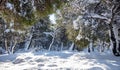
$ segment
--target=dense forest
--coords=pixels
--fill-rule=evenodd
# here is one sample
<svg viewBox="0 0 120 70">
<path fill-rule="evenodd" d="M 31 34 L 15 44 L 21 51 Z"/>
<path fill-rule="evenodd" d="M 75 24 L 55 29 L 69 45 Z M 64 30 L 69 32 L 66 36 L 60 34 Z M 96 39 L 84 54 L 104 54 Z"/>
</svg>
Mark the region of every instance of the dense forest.
<svg viewBox="0 0 120 70">
<path fill-rule="evenodd" d="M 120 0 L 0 0 L 0 70 L 120 70 L 120 15 Z"/>
<path fill-rule="evenodd" d="M 2 54 L 7 53 L 11 54 L 17 52 L 15 51 L 21 50 L 25 51 L 33 49 L 36 51 L 41 51 L 45 50 L 52 51 L 72 50 L 81 51 L 87 48 L 89 53 L 90 52 L 94 52 L 96 50 L 99 52 L 104 52 L 104 50 L 112 50 L 113 54 L 116 56 L 120 56 L 120 1 L 118 0 L 0 0 L 0 53 Z M 53 20 L 49 19 L 52 18 Z"/>
</svg>

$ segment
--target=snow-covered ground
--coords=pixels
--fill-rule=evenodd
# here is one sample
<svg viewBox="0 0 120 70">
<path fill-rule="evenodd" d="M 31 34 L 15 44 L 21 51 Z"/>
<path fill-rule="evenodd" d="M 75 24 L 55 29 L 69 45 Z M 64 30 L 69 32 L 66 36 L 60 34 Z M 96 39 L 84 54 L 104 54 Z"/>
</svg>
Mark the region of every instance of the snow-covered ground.
<svg viewBox="0 0 120 70">
<path fill-rule="evenodd" d="M 46 70 L 120 70 L 120 57 L 116 57 L 112 55 L 113 54 L 107 52 L 105 53 L 93 53 L 77 52 L 72 52 L 64 51 L 60 52 L 52 51 L 51 52 L 47 51 L 42 52 L 42 51 L 40 52 L 31 52 L 17 53 L 9 55 L 0 55 L 0 70 L 42 70 L 40 69 L 44 70 L 48 69 Z"/>
</svg>

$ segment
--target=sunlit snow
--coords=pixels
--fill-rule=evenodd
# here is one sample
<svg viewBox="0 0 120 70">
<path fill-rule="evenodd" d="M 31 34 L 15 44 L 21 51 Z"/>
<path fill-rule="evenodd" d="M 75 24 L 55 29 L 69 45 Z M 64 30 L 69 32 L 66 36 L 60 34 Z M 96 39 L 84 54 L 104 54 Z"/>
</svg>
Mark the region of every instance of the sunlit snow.
<svg viewBox="0 0 120 70">
<path fill-rule="evenodd" d="M 55 14 L 51 14 L 50 16 L 49 14 L 49 18 L 52 24 L 56 24 L 56 19 Z"/>
<path fill-rule="evenodd" d="M 48 69 L 49 70 L 49 69 L 56 70 L 62 70 L 60 69 L 65 70 L 120 70 L 120 57 L 116 57 L 112 55 L 108 52 L 102 53 L 101 54 L 96 52 L 96 53 L 77 52 L 72 52 L 64 51 L 62 52 L 52 51 L 51 52 L 47 51 L 41 52 L 43 51 L 39 52 L 32 53 L 34 52 L 19 53 L 16 53 L 12 55 L 13 54 L 9 55 L 0 55 L 0 69 L 3 70 L 36 70 L 40 69 L 44 70 Z"/>
</svg>

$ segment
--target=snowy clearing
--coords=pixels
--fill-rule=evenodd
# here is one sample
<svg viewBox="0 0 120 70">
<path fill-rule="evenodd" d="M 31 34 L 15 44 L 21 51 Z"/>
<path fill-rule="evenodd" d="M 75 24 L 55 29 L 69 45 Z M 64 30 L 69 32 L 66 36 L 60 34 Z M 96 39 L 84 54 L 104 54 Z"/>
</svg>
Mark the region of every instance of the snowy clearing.
<svg viewBox="0 0 120 70">
<path fill-rule="evenodd" d="M 47 51 L 41 52 L 43 51 L 39 52 L 35 52 L 33 54 L 33 52 L 17 53 L 9 55 L 0 55 L 0 70 L 36 70 L 40 69 L 44 70 L 48 69 L 57 70 L 120 70 L 120 57 L 116 57 L 110 53 L 106 52 L 107 53 L 93 53 L 77 52 L 72 52 L 64 51 L 62 52 L 52 51 L 51 52 Z"/>
</svg>

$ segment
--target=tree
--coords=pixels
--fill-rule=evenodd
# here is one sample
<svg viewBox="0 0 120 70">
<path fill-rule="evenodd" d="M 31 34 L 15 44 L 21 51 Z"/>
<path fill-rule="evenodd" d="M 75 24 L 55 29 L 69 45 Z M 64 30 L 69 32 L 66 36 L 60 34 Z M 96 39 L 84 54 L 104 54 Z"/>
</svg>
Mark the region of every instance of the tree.
<svg viewBox="0 0 120 70">
<path fill-rule="evenodd" d="M 100 23 L 107 23 L 106 27 L 109 26 L 110 34 L 110 38 L 113 45 L 111 46 L 113 46 L 112 50 L 114 55 L 117 56 L 119 56 L 120 55 L 118 49 L 119 45 L 118 47 L 119 42 L 117 41 L 119 40 L 118 35 L 118 31 L 119 27 L 114 27 L 120 24 L 118 22 L 119 13 L 119 9 L 120 5 L 119 6 L 119 1 L 115 0 L 99 0 L 99 2 L 87 5 L 90 7 L 87 7 L 88 11 L 86 12 L 90 15 L 87 15 L 87 17 L 91 18 L 98 22 L 100 21 Z M 115 29 L 116 28 L 118 29 Z"/>
<path fill-rule="evenodd" d="M 53 13 L 56 9 L 56 8 L 60 7 L 63 2 L 64 2 L 66 1 L 58 0 L 53 0 L 55 1 L 51 0 L 1 0 L 0 7 L 0 13 L 2 18 L 6 20 L 7 24 L 8 23 L 12 21 L 14 21 L 16 26 L 20 26 L 15 29 L 19 29 L 19 27 L 23 27 L 25 30 L 26 26 L 32 25 L 33 24 L 41 18 L 42 18 L 50 14 L 51 13 Z"/>
<path fill-rule="evenodd" d="M 10 23 L 10 25 L 8 24 L 1 18 L 0 20 L 1 26 L 1 32 L 0 30 L 1 33 L 0 38 L 1 36 L 1 41 L 3 45 L 2 46 L 6 51 L 8 53 L 13 53 L 16 51 L 14 49 L 16 48 L 16 44 L 22 42 L 24 38 L 23 35 L 24 35 L 24 31 L 22 34 L 22 31 L 18 30 L 18 31 L 13 29 L 13 27 L 14 23 Z"/>
<path fill-rule="evenodd" d="M 26 38 L 26 43 L 25 50 L 27 50 L 31 48 L 39 50 L 48 49 L 49 47 L 50 42 L 51 38 L 50 35 L 46 34 L 50 32 L 51 32 L 50 27 L 49 29 L 50 22 L 48 17 L 41 19 L 35 24 L 30 28 L 30 31 L 29 29 L 27 33 L 28 35 Z"/>
<path fill-rule="evenodd" d="M 24 33 L 20 34 L 20 36 L 22 35 L 23 37 L 27 36 L 27 35 L 29 32 L 27 34 L 23 34 L 26 32 L 30 30 L 27 30 L 31 28 L 30 34 L 31 33 L 30 37 L 27 42 L 26 49 L 28 49 L 31 45 L 31 43 L 34 44 L 34 48 L 35 46 L 39 46 L 41 42 L 41 40 L 45 40 L 43 39 L 39 40 L 35 38 L 42 37 L 46 37 L 46 35 L 44 33 L 45 30 L 46 32 L 49 25 L 47 23 L 46 25 L 46 20 L 43 20 L 43 18 L 48 16 L 50 14 L 54 12 L 59 8 L 62 6 L 60 5 L 66 1 L 60 0 L 0 0 L 0 17 L 2 17 L 2 20 L 3 18 L 5 24 L 1 26 L 5 27 L 1 29 L 4 29 L 1 31 L 4 37 L 3 36 L 4 40 L 4 44 L 5 42 L 4 46 L 6 46 L 6 50 L 8 51 L 9 50 L 9 46 L 13 46 L 13 48 L 10 48 L 10 52 L 12 49 L 12 54 L 14 50 L 16 44 L 18 44 L 18 41 L 17 41 L 19 38 L 23 40 L 25 40 L 21 37 L 17 37 L 19 36 L 19 32 L 22 32 L 20 31 L 21 29 Z M 46 46 L 46 44 L 42 42 L 42 46 Z M 40 32 L 37 36 L 37 32 L 34 32 L 36 31 L 40 31 Z M 34 23 L 38 23 L 36 22 L 40 22 L 40 23 L 42 26 L 39 25 L 39 23 L 37 24 Z M 35 24 L 32 29 L 31 26 L 32 25 Z M 11 27 L 11 23 L 13 23 L 12 25 Z M 34 43 L 32 42 L 37 41 Z M 34 31 L 32 31 L 33 30 L 36 30 Z M 49 36 L 48 37 L 49 39 Z"/>
</svg>

